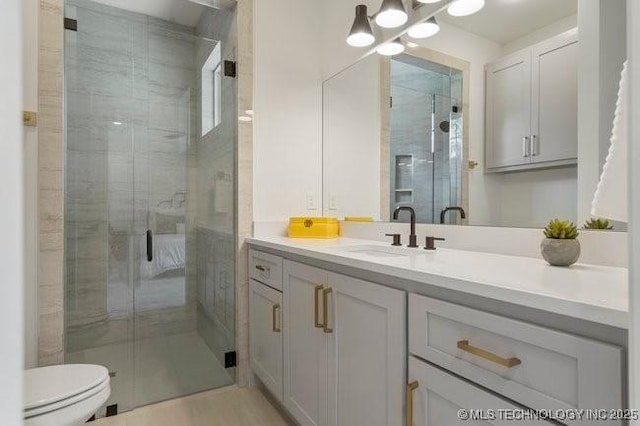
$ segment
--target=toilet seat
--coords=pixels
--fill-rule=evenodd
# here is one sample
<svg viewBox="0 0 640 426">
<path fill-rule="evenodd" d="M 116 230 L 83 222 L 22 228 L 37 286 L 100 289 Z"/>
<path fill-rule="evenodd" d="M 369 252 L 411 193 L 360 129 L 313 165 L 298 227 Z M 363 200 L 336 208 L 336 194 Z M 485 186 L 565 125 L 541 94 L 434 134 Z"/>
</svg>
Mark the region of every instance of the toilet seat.
<svg viewBox="0 0 640 426">
<path fill-rule="evenodd" d="M 25 371 L 25 395 L 24 418 L 28 419 L 36 416 L 40 416 L 89 399 L 97 395 L 110 395 L 109 375 L 108 370 L 101 366 L 85 364 L 66 364 L 32 369 Z"/>
</svg>

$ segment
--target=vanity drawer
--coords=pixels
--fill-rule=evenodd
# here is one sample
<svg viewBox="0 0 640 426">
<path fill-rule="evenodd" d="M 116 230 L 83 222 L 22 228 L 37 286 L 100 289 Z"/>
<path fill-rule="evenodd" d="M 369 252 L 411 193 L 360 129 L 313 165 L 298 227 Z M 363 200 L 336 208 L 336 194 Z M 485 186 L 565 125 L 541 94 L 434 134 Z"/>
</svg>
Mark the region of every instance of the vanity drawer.
<svg viewBox="0 0 640 426">
<path fill-rule="evenodd" d="M 444 371 L 414 357 L 410 356 L 408 361 L 407 412 L 407 425 L 416 426 L 444 426 L 476 424 L 500 426 L 526 425 L 547 426 L 552 424 L 544 420 L 528 418 L 521 416 L 519 420 L 514 420 L 507 417 L 510 413 L 515 414 L 522 413 L 522 408 L 483 389 L 460 379 Z"/>
<path fill-rule="evenodd" d="M 622 384 L 622 368 L 623 352 L 622 348 L 449 303 L 417 295 L 409 294 L 409 352 L 449 370 L 526 406 L 537 409 L 551 409 L 590 408 L 594 409 L 619 408 L 623 407 Z M 615 422 L 605 423 L 596 424 L 621 424 Z"/>
<path fill-rule="evenodd" d="M 254 250 L 250 250 L 249 255 L 249 276 L 254 279 L 275 289 L 282 291 L 282 282 L 283 260 L 281 257 Z"/>
</svg>

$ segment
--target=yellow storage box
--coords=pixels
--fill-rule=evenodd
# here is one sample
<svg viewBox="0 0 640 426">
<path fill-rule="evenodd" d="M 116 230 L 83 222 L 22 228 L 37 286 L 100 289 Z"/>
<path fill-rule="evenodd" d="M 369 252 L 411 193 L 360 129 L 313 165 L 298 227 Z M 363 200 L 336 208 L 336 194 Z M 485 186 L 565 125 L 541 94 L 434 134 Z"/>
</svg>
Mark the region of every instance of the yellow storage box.
<svg viewBox="0 0 640 426">
<path fill-rule="evenodd" d="M 336 217 L 291 217 L 289 221 L 288 236 L 294 238 L 317 238 L 324 239 L 337 238 L 339 235 L 339 224 Z"/>
</svg>

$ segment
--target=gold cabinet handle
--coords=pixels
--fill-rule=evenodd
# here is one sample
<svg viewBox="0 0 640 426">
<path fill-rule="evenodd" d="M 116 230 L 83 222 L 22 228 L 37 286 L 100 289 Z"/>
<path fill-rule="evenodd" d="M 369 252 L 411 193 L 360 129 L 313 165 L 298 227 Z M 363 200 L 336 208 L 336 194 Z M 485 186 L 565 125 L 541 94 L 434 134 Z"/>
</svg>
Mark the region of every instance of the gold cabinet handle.
<svg viewBox="0 0 640 426">
<path fill-rule="evenodd" d="M 406 426 L 413 426 L 413 391 L 419 387 L 419 381 L 413 381 L 407 384 L 406 395 Z"/>
<path fill-rule="evenodd" d="M 515 357 L 508 358 L 504 358 L 497 355 L 488 351 L 470 345 L 468 340 L 461 340 L 457 342 L 457 347 L 462 350 L 471 354 L 500 365 L 509 368 L 511 368 L 521 364 L 522 363 L 520 359 Z"/>
<path fill-rule="evenodd" d="M 323 329 L 324 333 L 332 333 L 333 331 L 332 329 L 328 327 L 329 320 L 328 311 L 328 295 L 332 293 L 332 288 L 327 288 L 323 290 L 323 314 L 324 320 Z"/>
<path fill-rule="evenodd" d="M 281 330 L 279 326 L 278 316 L 278 312 L 280 309 L 280 304 L 274 304 L 272 307 L 272 330 L 275 332 L 280 332 Z"/>
<path fill-rule="evenodd" d="M 319 301 L 319 294 L 323 289 L 323 285 L 316 285 L 314 291 L 314 313 L 315 327 L 318 328 L 324 328 L 323 324 L 319 321 L 319 307 L 318 309 Z"/>
</svg>

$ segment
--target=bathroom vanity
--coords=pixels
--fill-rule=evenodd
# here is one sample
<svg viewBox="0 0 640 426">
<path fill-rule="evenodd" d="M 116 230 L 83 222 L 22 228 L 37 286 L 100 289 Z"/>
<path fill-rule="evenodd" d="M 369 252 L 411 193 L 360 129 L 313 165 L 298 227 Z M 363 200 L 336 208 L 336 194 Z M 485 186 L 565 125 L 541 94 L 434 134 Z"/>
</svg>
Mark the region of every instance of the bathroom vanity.
<svg viewBox="0 0 640 426">
<path fill-rule="evenodd" d="M 489 410 L 516 409 L 548 410 L 560 416 L 574 409 L 618 409 L 626 407 L 626 373 L 627 269 L 579 264 L 571 268 L 554 268 L 537 259 L 448 249 L 429 251 L 349 238 L 321 241 L 271 237 L 249 239 L 250 309 L 250 361 L 254 374 L 297 422 L 303 425 L 437 425 L 464 424 L 457 410 L 484 409 L 483 413 L 467 411 L 490 424 L 507 424 L 498 416 L 492 419 Z M 580 419 L 557 418 L 562 424 L 626 424 L 622 419 L 586 420 L 586 411 Z M 546 423 L 529 419 L 531 424 Z"/>
</svg>

